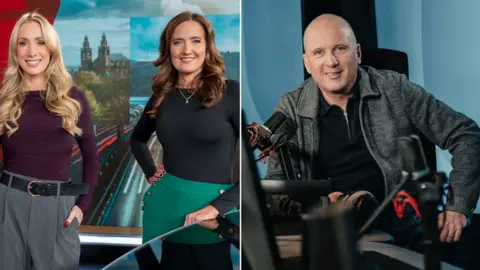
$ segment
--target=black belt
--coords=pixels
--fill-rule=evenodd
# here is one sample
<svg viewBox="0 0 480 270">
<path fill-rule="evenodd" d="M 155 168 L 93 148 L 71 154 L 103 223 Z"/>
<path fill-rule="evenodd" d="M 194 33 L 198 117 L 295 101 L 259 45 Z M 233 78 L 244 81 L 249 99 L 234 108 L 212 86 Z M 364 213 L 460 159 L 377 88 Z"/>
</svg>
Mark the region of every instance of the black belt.
<svg viewBox="0 0 480 270">
<path fill-rule="evenodd" d="M 12 177 L 10 187 L 18 190 L 26 192 L 32 196 L 58 196 L 73 196 L 85 194 L 89 193 L 89 185 L 81 183 L 82 184 L 63 183 L 61 182 L 57 183 L 37 181 L 29 181 L 20 177 L 10 175 L 6 173 L 2 173 L 0 180 L 1 184 L 8 186 L 9 178 Z"/>
</svg>

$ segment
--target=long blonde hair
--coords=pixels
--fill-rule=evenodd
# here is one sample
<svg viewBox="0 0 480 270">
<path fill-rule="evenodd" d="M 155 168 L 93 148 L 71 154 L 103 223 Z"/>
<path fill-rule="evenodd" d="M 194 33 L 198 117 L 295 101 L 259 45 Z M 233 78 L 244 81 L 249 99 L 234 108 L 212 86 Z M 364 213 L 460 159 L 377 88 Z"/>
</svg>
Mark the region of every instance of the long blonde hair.
<svg viewBox="0 0 480 270">
<path fill-rule="evenodd" d="M 46 93 L 45 100 L 46 108 L 53 114 L 62 117 L 62 127 L 67 131 L 74 136 L 80 136 L 83 132 L 77 125 L 81 109 L 80 103 L 68 95 L 69 91 L 73 85 L 73 81 L 65 66 L 62 55 L 60 43 L 58 35 L 53 27 L 46 18 L 35 12 L 24 14 L 17 22 L 14 27 L 10 36 L 8 64 L 0 90 L 0 136 L 6 133 L 9 137 L 19 129 L 18 119 L 20 118 L 22 111 L 22 107 L 27 89 L 22 69 L 19 65 L 16 53 L 17 47 L 19 30 L 22 25 L 27 22 L 35 22 L 40 25 L 46 45 L 49 50 L 51 55 L 50 62 L 45 70 L 46 86 Z"/>
</svg>

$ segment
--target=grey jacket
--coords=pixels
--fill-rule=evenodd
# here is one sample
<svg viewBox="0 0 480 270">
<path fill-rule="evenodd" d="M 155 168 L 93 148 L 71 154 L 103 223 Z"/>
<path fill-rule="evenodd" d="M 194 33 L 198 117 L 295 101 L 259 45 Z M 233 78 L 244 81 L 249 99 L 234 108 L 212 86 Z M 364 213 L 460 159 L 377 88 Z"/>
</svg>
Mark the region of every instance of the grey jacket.
<svg viewBox="0 0 480 270">
<path fill-rule="evenodd" d="M 477 124 L 466 116 L 455 111 L 427 92 L 421 87 L 409 81 L 405 75 L 390 71 L 377 70 L 367 66 L 359 67 L 360 111 L 361 129 L 369 151 L 383 172 L 387 193 L 400 180 L 402 163 L 398 148 L 397 139 L 402 136 L 408 136 L 418 131 L 422 133 L 433 143 L 443 149 L 448 149 L 453 156 L 452 163 L 453 169 L 449 177 L 453 188 L 454 200 L 453 205 L 447 205 L 447 210 L 460 212 L 468 216 L 473 213 L 479 196 L 480 182 L 480 130 Z M 318 116 L 320 89 L 311 77 L 305 81 L 296 89 L 282 96 L 275 110 L 279 111 L 294 120 L 297 130 L 291 141 L 296 147 L 299 153 L 294 165 L 300 174 L 300 179 L 311 179 L 312 164 L 313 158 L 319 151 L 319 139 L 321 135 L 317 122 Z M 274 197 L 275 206 L 284 212 L 298 211 L 301 205 L 291 200 L 285 195 Z M 282 169 L 274 159 L 270 159 L 268 165 L 266 179 L 284 179 Z"/>
</svg>

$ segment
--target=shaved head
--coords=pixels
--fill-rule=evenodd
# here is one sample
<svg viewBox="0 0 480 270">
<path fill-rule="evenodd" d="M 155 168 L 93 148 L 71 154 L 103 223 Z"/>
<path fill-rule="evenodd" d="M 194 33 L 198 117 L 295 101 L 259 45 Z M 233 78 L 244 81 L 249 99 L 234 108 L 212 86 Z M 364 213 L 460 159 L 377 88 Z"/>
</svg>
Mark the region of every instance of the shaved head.
<svg viewBox="0 0 480 270">
<path fill-rule="evenodd" d="M 330 14 L 325 14 L 317 17 L 308 25 L 304 33 L 304 64 L 307 71 L 312 77 L 324 93 L 329 93 L 333 95 L 349 93 L 355 83 L 357 76 L 357 70 L 361 60 L 361 53 L 360 46 L 357 42 L 350 24 L 344 19 L 336 15 Z"/>
<path fill-rule="evenodd" d="M 356 38 L 352 28 L 346 20 L 339 16 L 332 14 L 324 14 L 319 16 L 312 20 L 305 30 L 303 38 L 304 44 L 304 49 L 306 52 L 306 44 L 309 42 L 305 42 L 313 35 L 315 35 L 325 29 L 330 29 L 343 32 L 348 39 L 352 44 L 357 44 Z"/>
</svg>

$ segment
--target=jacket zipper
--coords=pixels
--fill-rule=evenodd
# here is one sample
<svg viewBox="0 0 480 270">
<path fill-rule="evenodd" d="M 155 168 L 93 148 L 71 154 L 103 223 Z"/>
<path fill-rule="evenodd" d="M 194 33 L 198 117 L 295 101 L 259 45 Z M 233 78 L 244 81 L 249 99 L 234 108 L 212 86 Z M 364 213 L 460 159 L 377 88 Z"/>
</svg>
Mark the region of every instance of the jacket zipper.
<svg viewBox="0 0 480 270">
<path fill-rule="evenodd" d="M 349 139 L 350 141 L 351 139 L 351 132 L 349 126 L 348 113 L 346 112 L 344 112 L 344 116 L 346 121 L 347 128 Z"/>
<path fill-rule="evenodd" d="M 366 138 L 365 133 L 363 119 L 363 103 L 361 100 L 359 108 L 360 112 L 360 125 L 363 137 L 366 144 L 367 148 L 379 167 L 382 173 L 384 180 L 384 197 L 385 199 L 388 195 L 388 182 L 386 178 L 386 176 L 382 167 L 379 163 L 371 148 L 370 144 L 367 137 Z"/>
</svg>

